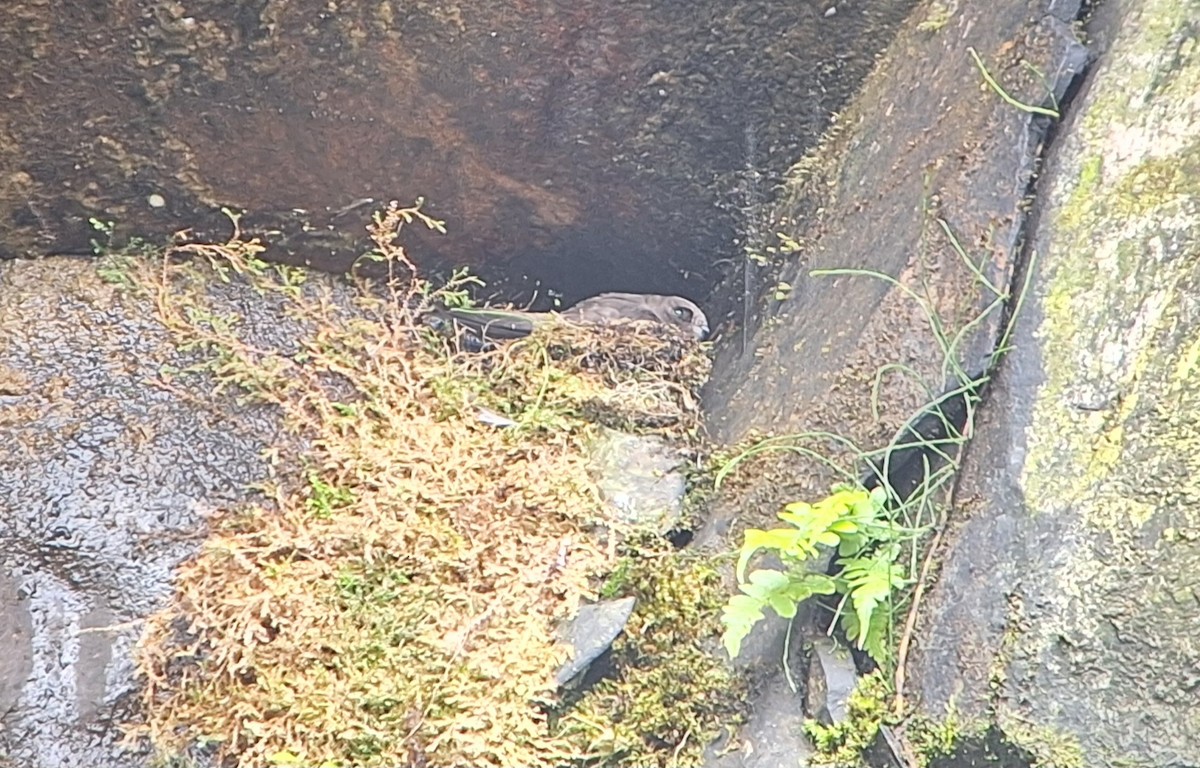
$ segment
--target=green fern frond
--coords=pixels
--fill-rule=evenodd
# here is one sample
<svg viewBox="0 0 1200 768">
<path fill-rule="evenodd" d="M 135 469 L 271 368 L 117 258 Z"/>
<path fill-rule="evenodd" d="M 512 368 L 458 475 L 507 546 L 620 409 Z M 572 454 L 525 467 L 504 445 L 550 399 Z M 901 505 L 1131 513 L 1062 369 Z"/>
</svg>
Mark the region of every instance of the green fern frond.
<svg viewBox="0 0 1200 768">
<path fill-rule="evenodd" d="M 879 661 L 887 655 L 887 631 L 891 621 L 891 593 L 907 584 L 902 571 L 895 563 L 901 552 L 898 538 L 906 533 L 888 519 L 883 491 L 843 485 L 835 487 L 829 496 L 815 503 L 795 502 L 787 505 L 778 516 L 788 527 L 769 530 L 747 529 L 736 568 L 740 594 L 733 596 L 725 607 L 723 643 L 732 658 L 737 656 L 745 638 L 769 608 L 780 617 L 792 619 L 800 603 L 816 594 L 845 593 L 852 609 L 840 619 L 851 640 Z M 816 559 L 822 548 L 836 547 L 842 572 L 836 578 L 804 570 L 804 561 Z M 761 551 L 774 552 L 789 567 L 786 571 L 759 569 L 746 574 L 752 558 Z"/>
<path fill-rule="evenodd" d="M 889 632 L 892 621 L 892 605 L 889 600 L 871 614 L 870 622 L 864 633 L 856 612 L 849 612 L 843 615 L 841 625 L 848 639 L 865 652 L 880 666 L 884 666 L 891 658 L 891 650 L 889 642 Z"/>
<path fill-rule="evenodd" d="M 795 615 L 799 604 L 813 595 L 822 594 L 833 594 L 837 589 L 835 580 L 823 574 L 811 573 L 789 574 L 773 570 L 761 569 L 752 572 L 746 582 L 738 585 L 743 594 L 732 596 L 724 609 L 721 620 L 725 627 L 721 641 L 732 659 L 740 653 L 741 644 L 757 622 L 765 618 L 765 609 L 769 608 L 782 618 L 789 619 Z"/>
</svg>

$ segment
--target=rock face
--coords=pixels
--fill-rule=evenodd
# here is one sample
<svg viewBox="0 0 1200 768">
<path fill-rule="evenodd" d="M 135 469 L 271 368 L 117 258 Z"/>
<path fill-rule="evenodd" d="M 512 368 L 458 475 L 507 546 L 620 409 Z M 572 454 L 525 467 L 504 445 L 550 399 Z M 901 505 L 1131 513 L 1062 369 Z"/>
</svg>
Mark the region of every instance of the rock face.
<svg viewBox="0 0 1200 768">
<path fill-rule="evenodd" d="M 665 533 L 675 526 L 682 516 L 686 482 L 683 471 L 684 460 L 679 450 L 657 435 L 634 435 L 605 428 L 593 447 L 593 470 L 599 492 L 613 518 L 627 524 L 646 526 Z"/>
<path fill-rule="evenodd" d="M 781 172 L 815 139 L 866 72 L 913 0 L 844 5 L 828 17 L 822 4 L 764 0 L 508 2 L 372 2 L 195 0 L 187 3 L 140 0 L 81 8 L 68 0 L 17 3 L 0 20 L 0 92 L 11 107 L 0 116 L 0 257 L 36 250 L 88 251 L 90 217 L 118 223 L 122 233 L 162 233 L 192 226 L 203 236 L 224 233 L 223 206 L 247 210 L 244 226 L 269 236 L 275 255 L 340 269 L 361 252 L 372 204 L 426 196 L 431 213 L 450 221 L 449 234 L 423 243 L 422 258 L 469 264 L 518 288 L 522 272 L 565 294 L 566 303 L 603 290 L 705 291 L 716 268 L 712 250 L 728 247 L 735 235 L 736 211 L 763 197 L 751 171 Z"/>
<path fill-rule="evenodd" d="M 914 668 L 924 708 L 935 716 L 953 702 L 962 713 L 993 711 L 1007 731 L 1057 730 L 1080 748 L 1084 765 L 1200 766 L 1200 708 L 1196 707 L 1200 648 L 1197 632 L 1200 601 L 1200 260 L 1200 155 L 1196 143 L 1200 98 L 1200 62 L 1194 54 L 1195 8 L 1148 1 L 1135 7 L 1109 7 L 1093 25 L 1110 42 L 1063 130 L 1044 175 L 1040 211 L 1030 247 L 1038 254 L 1032 290 L 991 402 L 985 407 L 959 492 L 961 519 L 924 623 L 924 638 Z"/>
<path fill-rule="evenodd" d="M 1197 484 L 1200 296 L 1200 168 L 1195 141 L 1200 92 L 1193 31 L 1195 11 L 1157 2 L 1107 5 L 1088 31 L 1104 56 L 1056 132 L 1055 153 L 1031 185 L 1048 122 L 1001 99 L 973 63 L 971 50 L 1008 94 L 1024 104 L 1053 108 L 1087 60 L 1071 29 L 1078 4 L 1026 2 L 966 8 L 905 26 L 828 143 L 827 153 L 807 165 L 776 212 L 776 222 L 801 248 L 759 286 L 751 268 L 745 286 L 768 297 L 719 350 L 707 402 L 716 434 L 735 441 L 753 427 L 780 433 L 827 429 L 875 448 L 928 393 L 889 372 L 877 393 L 871 383 L 879 367 L 897 363 L 919 371 L 931 392 L 942 386 L 944 354 L 916 302 L 882 281 L 845 274 L 813 279 L 812 267 L 876 269 L 916 292 L 950 332 L 969 328 L 953 351 L 972 369 L 1000 335 L 999 314 L 970 323 L 990 297 L 953 249 L 960 245 L 994 284 L 1021 288 L 1022 232 L 1029 232 L 1031 290 L 967 458 L 946 537 L 944 566 L 926 600 L 908 667 L 907 698 L 936 720 L 952 707 L 992 739 L 1014 743 L 1005 753 L 1052 765 L 1200 765 L 1195 679 L 1200 657 L 1195 631 L 1200 610 L 1200 488 Z M 830 476 L 815 462 L 797 462 L 787 493 L 792 499 L 823 493 Z M 747 734 L 771 732 L 762 721 L 804 717 L 795 703 L 752 721 Z M 1033 69 L 1047 76 L 1033 83 L 1019 74 Z M 1029 191 L 1043 201 L 1029 218 Z"/>
<path fill-rule="evenodd" d="M 205 515 L 244 496 L 245 485 L 263 480 L 260 454 L 277 428 L 261 409 L 212 396 L 211 386 L 167 370 L 186 367 L 190 361 L 173 350 L 161 325 L 138 318 L 135 303 L 98 277 L 95 267 L 80 260 L 0 263 L 0 565 L 0 631 L 5 650 L 0 670 L 0 754 L 29 768 L 68 765 L 137 765 L 145 758 L 120 749 L 118 724 L 127 719 L 123 701 L 133 687 L 131 650 L 141 632 L 141 621 L 170 593 L 172 568 L 193 552 L 203 534 Z"/>
<path fill-rule="evenodd" d="M 1193 7 L 1149 1 L 1106 5 L 1091 31 L 1105 53 L 1065 124 L 1038 190 L 1043 202 L 1031 230 L 1033 288 L 965 466 L 940 578 L 928 596 L 909 671 L 909 695 L 936 719 L 950 706 L 993 724 L 1034 753 L 1084 764 L 1200 765 L 1196 617 L 1200 610 L 1200 300 L 1200 167 L 1195 140 L 1200 103 Z M 207 513 L 237 500 L 244 485 L 258 481 L 259 452 L 278 437 L 278 425 L 251 407 L 214 400 L 209 390 L 170 372 L 189 363 L 170 349 L 161 329 L 139 319 L 88 265 L 57 262 L 0 264 L 0 558 L 0 637 L 11 651 L 0 656 L 0 754 L 23 766 L 146 764 L 116 745 L 138 620 L 169 592 L 169 571 L 192 551 Z M 921 388 L 901 380 L 884 382 L 882 424 L 871 419 L 871 375 L 884 362 L 912 366 L 937 390 L 943 371 L 923 313 L 883 282 L 845 276 L 812 280 L 810 267 L 867 267 L 934 290 L 929 305 L 960 329 L 991 300 L 944 233 L 951 232 L 996 286 L 1010 283 L 1025 225 L 1025 198 L 1048 122 L 1018 109 L 984 87 L 969 47 L 1017 99 L 1034 105 L 1060 98 L 1082 60 L 1070 26 L 1079 4 L 1030 0 L 931 12 L 904 29 L 827 148 L 833 164 L 816 170 L 823 187 L 792 185 L 771 222 L 806 246 L 781 275 L 794 289 L 724 341 L 709 401 L 718 435 L 735 439 L 754 426 L 776 431 L 828 428 L 877 445 L 923 400 Z M 300 140 L 263 113 L 243 110 L 195 89 L 196 72 L 181 72 L 161 34 L 145 56 L 151 76 L 120 96 L 153 104 L 155 114 L 194 108 L 191 139 L 161 141 L 180 165 L 150 163 L 95 130 L 89 174 L 123 179 L 166 200 L 215 201 L 223 196 L 198 169 L 195 147 L 219 150 L 223 136 L 253 135 L 261 150 L 333 145 L 328 122 L 353 112 L 351 103 L 323 106 Z M 776 667 L 766 669 L 759 711 L 746 732 L 750 749 L 722 755 L 720 766 L 795 764 L 802 707 Z M 8 201 L 13 232 L 26 236 L 38 228 L 37 186 L 62 169 L 31 164 L 10 152 L 3 167 Z M 552 224 L 561 200 L 488 165 L 483 191 L 503 190 Z M 465 63 L 462 77 L 430 82 L 433 91 L 480 86 L 483 102 L 497 95 L 487 62 Z M 600 67 L 622 18 L 592 19 L 605 33 L 568 42 Z M 270 19 L 244 17 L 236 38 L 249 47 L 280 44 Z M 105 210 L 132 211 L 88 188 L 72 193 L 74 224 L 83 225 L 89 199 Z M 993 314 L 959 348 L 981 360 L 1001 323 Z M 575 121 L 594 94 L 584 87 L 546 119 Z M 168 10 L 155 24 L 183 40 L 194 21 Z M 826 479 L 816 470 L 784 494 L 821 490 Z M 163 167 L 171 188 L 122 170 Z M 637 199 L 617 197 L 605 215 L 637 209 Z M 358 126 L 351 135 L 376 140 L 388 130 Z M 645 80 L 668 91 L 672 67 Z M 424 19 L 452 37 L 459 21 Z M 77 161 L 70 153 L 45 152 L 48 163 Z M 43 59 L 54 45 L 38 37 L 32 51 Z M 392 49 L 397 71 L 416 63 Z M 39 78 L 23 70 L 12 76 L 31 87 Z M 338 76 L 365 78 L 350 61 Z M 269 313 L 259 318 L 264 329 L 282 327 Z M 505 239 L 513 230 L 500 225 L 487 236 Z M 406 136 L 418 148 L 431 137 Z"/>
<path fill-rule="evenodd" d="M 1045 117 L 1017 109 L 987 88 L 973 54 L 1012 97 L 1032 105 L 1054 106 L 1086 62 L 1086 53 L 1070 29 L 1080 3 L 1049 3 L 1029 0 L 958 9 L 955 13 L 917 12 L 901 31 L 820 152 L 803 163 L 771 213 L 770 232 L 782 231 L 800 250 L 780 257 L 778 272 L 748 272 L 749 286 L 766 298 L 757 309 L 754 294 L 744 295 L 741 276 L 734 287 L 746 302 L 745 321 L 723 331 L 730 342 L 719 347 L 708 399 L 710 429 L 731 442 L 753 428 L 782 433 L 828 428 L 867 447 L 883 443 L 943 384 L 945 347 L 959 329 L 968 329 L 955 347 L 967 370 L 978 369 L 995 344 L 1001 319 L 998 311 L 978 318 L 996 298 L 975 270 L 1003 292 L 1013 278 L 1028 206 L 1026 199 L 1049 123 Z M 883 377 L 878 394 L 869 385 L 878 367 L 891 363 L 924 377 L 924 388 L 894 371 Z M 887 281 L 862 274 L 812 275 L 819 270 L 868 270 L 901 281 L 915 296 L 895 290 Z M 936 314 L 948 339 L 938 340 L 927 313 Z M 883 428 L 868 416 L 883 402 Z M 776 292 L 777 281 L 791 288 Z"/>
<path fill-rule="evenodd" d="M 573 651 L 572 657 L 556 674 L 556 683 L 560 686 L 567 686 L 585 674 L 591 664 L 611 647 L 612 643 L 622 632 L 636 604 L 636 597 L 631 596 L 615 600 L 603 601 L 581 607 L 577 615 L 560 629 L 563 641 L 569 644 Z"/>
<path fill-rule="evenodd" d="M 1071 27 L 1080 4 L 1025 2 L 925 7 L 905 24 L 856 98 L 842 114 L 820 152 L 802 162 L 772 212 L 767 232 L 782 232 L 795 246 L 770 266 L 750 266 L 734 288 L 746 303 L 737 328 L 725 328 L 706 398 L 711 432 L 732 443 L 754 429 L 776 434 L 830 432 L 853 441 L 862 450 L 881 447 L 944 386 L 950 356 L 969 371 L 981 369 L 1004 325 L 996 301 L 1018 274 L 1021 234 L 1026 226 L 1027 196 L 1050 121 L 1014 107 L 988 88 L 972 53 L 1014 99 L 1049 108 L 1064 96 L 1088 58 Z M 787 468 L 758 481 L 776 492 L 750 496 L 755 505 L 721 503 L 698 541 L 712 541 L 732 525 L 771 526 L 782 502 L 823 498 L 832 483 L 861 473 L 851 450 L 831 456 L 842 463 L 840 475 L 820 461 L 794 458 Z M 800 695 L 783 696 L 766 685 L 745 734 L 741 765 L 792 766 L 796 757 L 770 750 L 771 734 L 798 730 L 806 716 Z M 758 653 L 762 676 L 780 675 L 779 654 Z M 811 275 L 814 269 L 870 270 L 886 279 L 860 274 Z M 825 455 L 839 448 L 819 439 L 801 446 Z"/>
</svg>

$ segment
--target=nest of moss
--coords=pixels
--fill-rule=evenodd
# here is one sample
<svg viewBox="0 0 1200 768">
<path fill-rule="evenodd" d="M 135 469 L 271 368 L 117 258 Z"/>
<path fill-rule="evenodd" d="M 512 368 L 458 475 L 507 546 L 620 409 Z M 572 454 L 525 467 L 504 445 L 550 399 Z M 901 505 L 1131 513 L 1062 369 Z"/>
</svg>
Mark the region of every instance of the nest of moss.
<svg viewBox="0 0 1200 768">
<path fill-rule="evenodd" d="M 306 447 L 303 456 L 278 456 L 277 464 L 304 467 L 295 479 L 281 478 L 261 504 L 228 510 L 216 519 L 203 550 L 180 570 L 174 602 L 150 620 L 139 648 L 144 721 L 131 729 L 171 758 L 213 750 L 228 765 L 559 766 L 590 764 L 696 764 L 704 745 L 736 711 L 737 689 L 707 644 L 719 633 L 720 584 L 701 561 L 674 560 L 657 551 L 637 567 L 625 588 L 644 598 L 620 648 L 637 674 L 624 675 L 565 706 L 553 680 L 568 651 L 556 641 L 556 627 L 598 592 L 617 564 L 616 543 L 589 475 L 586 447 L 596 423 L 697 436 L 697 392 L 709 363 L 693 342 L 637 328 L 553 328 L 491 352 L 468 355 L 422 326 L 421 311 L 438 293 L 417 277 L 395 238 L 403 221 L 423 218 L 418 210 L 393 207 L 378 218 L 372 236 L 395 278 L 384 287 L 359 285 L 340 291 L 290 268 L 265 266 L 255 241 L 179 247 L 136 277 L 180 343 L 208 350 L 208 373 L 252 399 L 275 404 Z M 305 329 L 275 347 L 232 319 L 211 289 L 216 279 L 243 283 Z M 498 429 L 488 413 L 504 416 L 511 425 Z"/>
<path fill-rule="evenodd" d="M 632 432 L 654 432 L 680 438 L 697 439 L 700 426 L 697 393 L 707 378 L 712 365 L 691 337 L 672 327 L 634 323 L 624 325 L 584 327 L 563 322 L 543 325 L 529 337 L 482 353 L 461 351 L 456 340 L 446 341 L 445 350 L 457 363 L 453 381 L 440 381 L 442 395 L 449 395 L 457 382 L 474 386 L 466 401 L 497 409 L 526 423 L 548 413 Z"/>
</svg>

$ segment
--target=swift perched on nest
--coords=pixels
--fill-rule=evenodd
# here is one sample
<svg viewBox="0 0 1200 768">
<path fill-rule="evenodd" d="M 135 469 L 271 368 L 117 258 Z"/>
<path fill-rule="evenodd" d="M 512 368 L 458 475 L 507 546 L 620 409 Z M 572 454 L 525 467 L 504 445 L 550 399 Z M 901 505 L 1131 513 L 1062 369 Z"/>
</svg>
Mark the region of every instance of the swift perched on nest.
<svg viewBox="0 0 1200 768">
<path fill-rule="evenodd" d="M 558 321 L 581 326 L 608 326 L 636 322 L 656 323 L 672 329 L 683 330 L 698 340 L 703 340 L 710 333 L 707 318 L 697 305 L 686 298 L 653 294 L 618 293 L 612 292 L 590 297 L 559 313 L 495 309 L 437 308 L 425 316 L 426 323 L 440 331 L 464 335 L 468 348 L 482 348 L 489 344 L 527 337 L 535 330 Z"/>
</svg>

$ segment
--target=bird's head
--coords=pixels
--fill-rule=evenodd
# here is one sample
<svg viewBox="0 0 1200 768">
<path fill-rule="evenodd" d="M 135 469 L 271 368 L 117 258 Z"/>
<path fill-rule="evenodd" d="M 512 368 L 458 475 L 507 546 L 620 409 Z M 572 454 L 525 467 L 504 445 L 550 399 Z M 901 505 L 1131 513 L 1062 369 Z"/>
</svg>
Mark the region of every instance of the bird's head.
<svg viewBox="0 0 1200 768">
<path fill-rule="evenodd" d="M 667 301 L 667 318 L 671 323 L 682 327 L 693 333 L 698 340 L 704 340 L 710 331 L 706 316 L 696 304 L 685 298 L 671 296 L 673 297 L 665 297 Z"/>
</svg>

